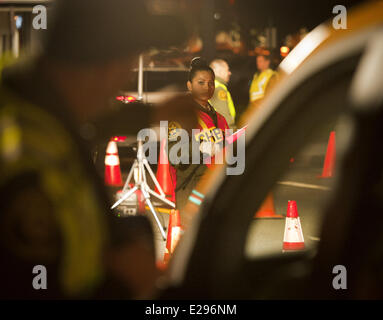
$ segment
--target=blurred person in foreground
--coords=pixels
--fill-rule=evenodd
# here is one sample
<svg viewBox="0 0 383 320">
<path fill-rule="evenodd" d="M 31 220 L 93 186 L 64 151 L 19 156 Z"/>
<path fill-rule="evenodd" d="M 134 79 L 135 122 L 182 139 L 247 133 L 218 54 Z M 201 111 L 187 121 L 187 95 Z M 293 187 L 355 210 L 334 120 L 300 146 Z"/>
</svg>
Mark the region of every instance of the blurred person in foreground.
<svg viewBox="0 0 383 320">
<path fill-rule="evenodd" d="M 218 113 L 224 116 L 230 129 L 236 130 L 235 119 L 236 113 L 234 104 L 230 93 L 227 87 L 231 76 L 231 72 L 228 64 L 225 60 L 221 59 L 215 59 L 209 64 L 215 74 L 215 91 L 213 96 L 210 100 L 211 104 Z"/>
<path fill-rule="evenodd" d="M 144 216 L 131 219 L 117 218 L 110 209 L 110 203 L 103 185 L 92 163 L 89 147 L 93 139 L 107 138 L 121 130 L 126 134 L 135 134 L 142 128 L 147 128 L 161 120 L 175 120 L 188 128 L 196 125 L 192 112 L 178 99 L 154 110 L 144 105 L 127 108 L 124 115 L 106 115 L 109 100 L 126 82 L 139 53 L 151 46 L 175 45 L 187 40 L 184 27 L 174 17 L 149 15 L 142 1 L 117 0 L 112 2 L 105 0 L 56 0 L 54 12 L 48 12 L 48 27 L 45 31 L 41 54 L 3 70 L 0 87 L 0 273 L 4 275 L 0 290 L 0 298 L 27 299 L 139 298 L 150 297 L 155 289 L 156 273 L 151 225 Z M 32 273 L 34 265 L 44 265 L 47 271 L 47 290 L 35 290 L 31 284 L 36 275 Z"/>
</svg>

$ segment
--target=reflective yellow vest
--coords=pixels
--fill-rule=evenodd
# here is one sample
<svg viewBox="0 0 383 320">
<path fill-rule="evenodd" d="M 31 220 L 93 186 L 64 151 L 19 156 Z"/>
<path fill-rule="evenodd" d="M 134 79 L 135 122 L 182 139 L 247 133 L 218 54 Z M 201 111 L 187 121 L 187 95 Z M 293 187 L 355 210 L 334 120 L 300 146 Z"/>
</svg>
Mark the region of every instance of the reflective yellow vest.
<svg viewBox="0 0 383 320">
<path fill-rule="evenodd" d="M 271 69 L 268 69 L 259 74 L 257 72 L 254 76 L 251 84 L 249 93 L 250 97 L 250 102 L 253 102 L 264 97 L 265 92 L 267 85 L 270 80 L 272 76 L 277 75 L 277 73 Z"/>
<path fill-rule="evenodd" d="M 220 87 L 225 90 L 227 96 L 227 100 L 230 113 L 234 120 L 235 120 L 236 113 L 233 101 L 231 97 L 231 95 L 226 86 L 226 85 L 216 79 L 215 82 L 215 88 Z"/>
</svg>

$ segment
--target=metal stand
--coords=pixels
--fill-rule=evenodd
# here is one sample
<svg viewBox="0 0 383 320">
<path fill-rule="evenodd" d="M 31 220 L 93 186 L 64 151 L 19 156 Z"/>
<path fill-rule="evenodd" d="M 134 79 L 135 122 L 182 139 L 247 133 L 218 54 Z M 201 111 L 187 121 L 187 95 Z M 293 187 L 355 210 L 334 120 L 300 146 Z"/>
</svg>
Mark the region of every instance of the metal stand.
<svg viewBox="0 0 383 320">
<path fill-rule="evenodd" d="M 147 160 L 144 154 L 142 144 L 142 140 L 138 140 L 137 158 L 134 162 L 126 181 L 124 187 L 122 191 L 122 197 L 112 206 L 112 210 L 113 209 L 122 203 L 126 199 L 130 197 L 135 191 L 140 189 L 145 199 L 145 201 L 154 217 L 164 240 L 166 240 L 166 235 L 164 229 L 159 221 L 157 213 L 150 199 L 150 195 L 154 196 L 163 202 L 174 208 L 175 208 L 175 204 L 167 199 L 163 190 L 157 180 L 151 169 Z M 145 169 L 149 172 L 150 176 L 158 190 L 159 190 L 160 194 L 156 193 L 155 191 L 151 190 L 147 183 Z M 135 184 L 133 188 L 129 190 L 129 183 L 133 176 L 134 178 Z"/>
</svg>

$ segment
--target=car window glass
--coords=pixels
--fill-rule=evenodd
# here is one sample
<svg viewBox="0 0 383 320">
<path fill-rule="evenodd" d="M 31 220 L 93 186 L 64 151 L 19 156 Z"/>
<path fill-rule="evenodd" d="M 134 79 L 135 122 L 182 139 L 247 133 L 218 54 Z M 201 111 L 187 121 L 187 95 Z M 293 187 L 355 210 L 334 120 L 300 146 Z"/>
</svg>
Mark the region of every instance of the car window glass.
<svg viewBox="0 0 383 320">
<path fill-rule="evenodd" d="M 318 127 L 316 134 L 302 150 L 296 155 L 292 154 L 288 169 L 272 188 L 260 208 L 254 212 L 254 219 L 249 229 L 245 252 L 246 256 L 250 258 L 277 253 L 282 253 L 284 242 L 297 242 L 296 235 L 298 230 L 286 230 L 285 236 L 286 218 L 290 200 L 290 214 L 297 212 L 303 237 L 304 248 L 314 248 L 320 240 L 323 206 L 331 195 L 333 190 L 336 177 L 336 143 L 338 119 Z M 294 201 L 298 210 L 294 210 Z"/>
<path fill-rule="evenodd" d="M 288 169 L 281 175 L 269 192 L 263 203 L 254 213 L 254 217 L 248 231 L 245 249 L 245 257 L 254 258 L 270 254 L 277 254 L 289 251 L 290 242 L 303 242 L 305 249 L 314 249 L 319 244 L 324 207 L 333 193 L 337 175 L 337 167 L 339 163 L 338 146 L 337 142 L 339 137 L 346 134 L 342 120 L 347 112 L 349 87 L 353 72 L 348 71 L 334 81 L 335 67 L 329 74 L 333 77 L 322 81 L 328 85 L 328 89 L 320 86 L 318 91 L 312 91 L 312 95 L 304 105 L 305 110 L 324 110 L 324 104 L 328 110 L 343 106 L 339 111 L 327 116 L 323 117 L 321 121 L 313 121 L 317 113 L 313 112 L 310 121 L 313 125 L 301 125 L 305 129 L 300 134 L 307 137 L 305 144 L 301 146 L 296 154 L 290 153 L 289 158 Z M 298 214 L 300 226 L 295 223 L 298 219 L 293 219 L 294 224 L 288 225 L 287 213 L 290 206 L 296 206 L 296 210 L 292 214 Z M 344 65 L 351 67 L 357 62 L 358 58 L 348 61 Z M 303 240 L 299 241 L 299 232 L 295 234 L 293 228 L 302 230 Z M 282 139 L 294 139 L 287 131 Z M 274 150 L 277 156 L 279 151 Z M 297 248 L 293 243 L 292 248 Z M 324 73 L 322 77 L 328 77 Z M 277 172 L 279 168 L 274 168 Z"/>
</svg>

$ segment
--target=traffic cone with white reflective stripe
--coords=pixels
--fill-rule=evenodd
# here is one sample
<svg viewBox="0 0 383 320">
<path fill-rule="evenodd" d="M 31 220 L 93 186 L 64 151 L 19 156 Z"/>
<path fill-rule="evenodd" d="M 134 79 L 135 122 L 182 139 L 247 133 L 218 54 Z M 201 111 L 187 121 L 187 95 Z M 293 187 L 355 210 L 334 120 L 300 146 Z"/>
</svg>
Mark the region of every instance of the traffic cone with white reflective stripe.
<svg viewBox="0 0 383 320">
<path fill-rule="evenodd" d="M 156 178 L 166 196 L 167 199 L 175 203 L 175 189 L 173 181 L 176 177 L 174 173 L 172 178 L 171 169 L 166 151 L 166 139 L 162 139 L 161 145 Z M 155 190 L 158 194 L 160 192 L 156 186 Z"/>
<path fill-rule="evenodd" d="M 305 249 L 304 239 L 299 217 L 297 209 L 296 201 L 288 201 L 288 204 L 286 220 L 284 235 L 283 246 L 283 252 L 288 251 L 292 251 L 301 250 Z"/>
<path fill-rule="evenodd" d="M 182 234 L 182 229 L 180 221 L 180 217 L 179 210 L 171 210 L 169 218 L 169 220 L 167 238 L 165 252 L 164 257 L 164 261 L 166 264 L 169 260 L 172 253 L 173 253 L 176 246 Z"/>
<path fill-rule="evenodd" d="M 115 141 L 110 141 L 108 144 L 106 151 L 105 162 L 105 185 L 109 186 L 113 186 L 117 187 L 122 186 L 122 180 L 120 167 L 120 163 L 118 153 L 117 145 Z"/>
</svg>

